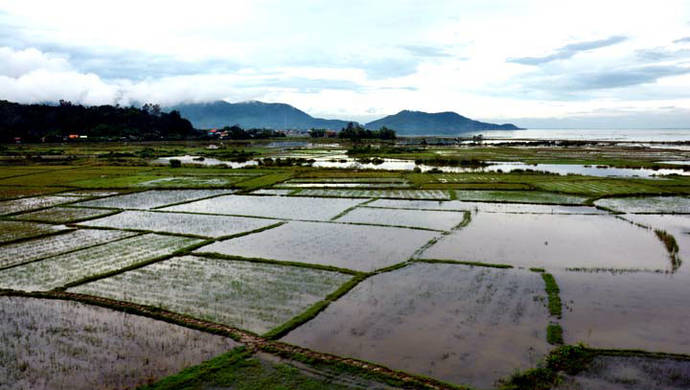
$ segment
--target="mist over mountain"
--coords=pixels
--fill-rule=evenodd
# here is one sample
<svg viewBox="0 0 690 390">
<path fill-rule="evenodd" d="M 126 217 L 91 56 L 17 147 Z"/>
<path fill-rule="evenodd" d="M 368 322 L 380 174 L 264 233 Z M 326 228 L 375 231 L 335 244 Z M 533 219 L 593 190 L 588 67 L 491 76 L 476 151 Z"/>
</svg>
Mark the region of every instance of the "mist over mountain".
<svg viewBox="0 0 690 390">
<path fill-rule="evenodd" d="M 243 128 L 297 129 L 302 130 L 317 128 L 339 130 L 347 125 L 348 121 L 315 118 L 304 112 L 290 105 L 281 103 L 267 103 L 256 101 L 233 103 L 222 101 L 205 103 L 181 104 L 169 108 L 180 111 L 181 115 L 191 121 L 196 128 L 217 128 L 227 126 L 238 125 Z"/>
<path fill-rule="evenodd" d="M 512 124 L 497 124 L 484 122 L 473 120 L 453 112 L 428 113 L 419 111 L 414 111 L 404 110 L 396 114 L 387 116 L 383 118 L 367 123 L 366 127 L 372 129 L 377 129 L 383 126 L 394 129 L 398 135 L 441 135 L 450 136 L 468 132 L 488 130 L 517 130 L 521 129 Z"/>
</svg>

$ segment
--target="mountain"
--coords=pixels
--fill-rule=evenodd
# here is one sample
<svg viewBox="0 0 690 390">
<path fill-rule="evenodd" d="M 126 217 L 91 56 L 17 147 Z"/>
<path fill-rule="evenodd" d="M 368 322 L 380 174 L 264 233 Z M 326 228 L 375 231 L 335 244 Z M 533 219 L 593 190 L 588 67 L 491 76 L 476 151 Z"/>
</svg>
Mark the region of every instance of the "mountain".
<svg viewBox="0 0 690 390">
<path fill-rule="evenodd" d="M 404 110 L 394 115 L 390 115 L 380 119 L 367 123 L 365 127 L 371 129 L 378 129 L 384 126 L 395 130 L 398 135 L 441 135 L 452 136 L 462 133 L 486 130 L 518 130 L 519 128 L 512 124 L 496 124 L 477 121 L 470 119 L 453 112 L 427 113 L 425 112 Z"/>
<path fill-rule="evenodd" d="M 217 101 L 208 103 L 181 104 L 168 109 L 180 111 L 182 116 L 190 120 L 196 128 L 218 128 L 226 126 L 238 125 L 243 128 L 297 129 L 307 130 L 313 128 L 320 128 L 338 130 L 348 125 L 346 121 L 315 118 L 300 110 L 288 104 L 276 103 L 265 103 L 257 101 L 230 103 L 223 101 Z"/>
</svg>

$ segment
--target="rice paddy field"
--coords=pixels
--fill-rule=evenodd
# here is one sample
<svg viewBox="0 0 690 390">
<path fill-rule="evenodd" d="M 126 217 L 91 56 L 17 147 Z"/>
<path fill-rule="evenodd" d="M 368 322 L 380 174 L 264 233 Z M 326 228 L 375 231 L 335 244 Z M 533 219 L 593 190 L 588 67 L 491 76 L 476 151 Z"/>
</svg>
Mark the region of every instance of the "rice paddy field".
<svg viewBox="0 0 690 390">
<path fill-rule="evenodd" d="M 174 168 L 136 158 L 103 158 L 115 146 L 83 144 L 72 151 L 77 158 L 68 165 L 30 161 L 18 166 L 15 157 L 1 161 L 0 175 L 0 388 L 17 389 L 410 389 L 690 389 L 690 271 L 690 178 L 680 174 L 649 177 L 601 177 L 534 172 L 395 171 L 253 164 L 248 167 L 190 165 Z M 654 167 L 659 161 L 690 160 L 687 149 L 652 150 L 631 161 L 631 150 L 609 147 L 452 147 L 420 146 L 383 157 L 403 160 L 434 157 L 596 165 L 595 155 L 614 168 Z M 348 153 L 336 146 L 272 147 L 253 144 L 229 146 L 262 157 L 306 156 L 326 159 Z M 185 155 L 224 159 L 203 146 L 180 143 L 170 149 Z M 135 144 L 116 149 L 137 156 Z"/>
</svg>

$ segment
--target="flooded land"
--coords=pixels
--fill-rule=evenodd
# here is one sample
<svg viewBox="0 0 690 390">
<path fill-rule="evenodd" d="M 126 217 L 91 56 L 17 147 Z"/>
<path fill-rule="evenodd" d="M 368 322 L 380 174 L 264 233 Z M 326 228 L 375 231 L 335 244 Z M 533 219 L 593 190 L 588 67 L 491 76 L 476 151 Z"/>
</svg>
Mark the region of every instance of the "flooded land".
<svg viewBox="0 0 690 390">
<path fill-rule="evenodd" d="M 688 145 L 628 145 L 605 141 L 576 145 L 527 145 L 498 142 L 423 143 L 416 139 L 364 145 L 290 139 L 284 142 L 256 141 L 218 145 L 185 143 L 129 145 L 88 143 L 58 146 L 74 159 L 56 162 L 16 157 L 45 152 L 45 145 L 8 146 L 0 171 L 0 388 L 17 389 L 260 389 L 569 389 L 690 389 L 690 179 L 686 165 L 674 163 L 690 160 Z"/>
</svg>

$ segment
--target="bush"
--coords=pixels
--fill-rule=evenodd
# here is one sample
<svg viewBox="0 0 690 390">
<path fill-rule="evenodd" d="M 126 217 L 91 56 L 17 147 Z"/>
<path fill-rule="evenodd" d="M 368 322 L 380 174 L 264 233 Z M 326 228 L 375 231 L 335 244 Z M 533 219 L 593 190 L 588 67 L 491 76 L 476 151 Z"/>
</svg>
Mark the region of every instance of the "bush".
<svg viewBox="0 0 690 390">
<path fill-rule="evenodd" d="M 177 159 L 172 159 L 168 161 L 170 162 L 169 163 L 171 168 L 180 168 L 182 165 L 181 161 Z"/>
</svg>

